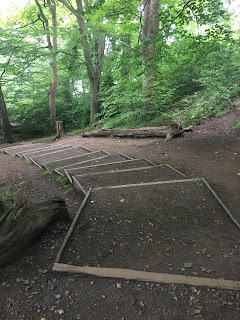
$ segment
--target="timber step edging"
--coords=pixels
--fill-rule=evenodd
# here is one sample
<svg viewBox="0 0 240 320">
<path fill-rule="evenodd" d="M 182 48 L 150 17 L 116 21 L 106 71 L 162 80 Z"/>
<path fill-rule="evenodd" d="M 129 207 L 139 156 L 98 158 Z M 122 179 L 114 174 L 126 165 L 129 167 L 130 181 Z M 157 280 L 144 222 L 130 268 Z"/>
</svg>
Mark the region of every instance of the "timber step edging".
<svg viewBox="0 0 240 320">
<path fill-rule="evenodd" d="M 81 147 L 76 148 L 71 146 L 71 148 L 64 148 L 60 150 L 56 150 L 55 152 L 51 152 L 42 154 L 35 156 L 30 157 L 31 160 L 36 164 L 41 167 L 43 167 L 45 163 L 51 163 L 62 160 L 67 159 L 75 155 L 84 155 L 92 152 L 91 150 Z"/>
<path fill-rule="evenodd" d="M 108 171 L 100 173 L 90 173 L 82 175 L 74 176 L 72 177 L 73 185 L 76 190 L 81 191 L 85 194 L 90 187 L 94 190 L 99 188 L 106 187 L 111 187 L 121 185 L 128 185 L 141 184 L 159 181 L 170 181 L 174 180 L 185 179 L 185 175 L 181 173 L 173 168 L 165 164 L 152 166 L 132 168 L 123 170 Z"/>
<path fill-rule="evenodd" d="M 54 169 L 65 168 L 73 166 L 76 164 L 81 163 L 81 162 L 89 159 L 93 159 L 99 157 L 110 154 L 108 152 L 101 150 L 103 151 L 98 151 L 82 154 L 72 157 L 70 157 L 54 161 L 44 163 L 43 166 L 44 167 L 49 170 L 54 171 Z"/>
<path fill-rule="evenodd" d="M 107 163 L 103 163 L 94 165 L 92 163 L 88 162 L 82 163 L 81 166 L 74 168 L 69 169 L 65 169 L 65 173 L 66 175 L 71 177 L 73 176 L 86 174 L 93 173 L 97 173 L 109 171 L 121 170 L 139 167 L 150 166 L 154 166 L 156 165 L 152 162 L 144 158 L 140 158 L 138 159 L 132 159 L 121 161 L 116 161 Z"/>
</svg>

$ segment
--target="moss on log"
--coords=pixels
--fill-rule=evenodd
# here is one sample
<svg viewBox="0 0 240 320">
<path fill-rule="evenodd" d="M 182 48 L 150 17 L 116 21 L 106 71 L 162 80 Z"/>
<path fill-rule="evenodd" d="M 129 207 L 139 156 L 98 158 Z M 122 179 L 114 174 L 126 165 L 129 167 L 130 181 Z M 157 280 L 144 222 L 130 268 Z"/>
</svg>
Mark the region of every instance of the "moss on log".
<svg viewBox="0 0 240 320">
<path fill-rule="evenodd" d="M 168 125 L 169 126 L 154 127 L 150 127 L 135 129 L 106 129 L 96 130 L 84 132 L 82 133 L 82 137 L 108 137 L 129 138 L 166 138 L 166 140 L 168 140 L 176 136 L 179 136 L 183 134 L 185 130 L 183 128 L 182 130 L 182 125 L 180 121 L 173 121 L 173 122 Z"/>
<path fill-rule="evenodd" d="M 35 204 L 19 199 L 14 199 L 13 201 L 5 200 L 3 196 L 0 199 L 1 204 L 0 215 L 0 265 L 2 265 L 11 262 L 25 246 L 28 243 L 45 228 L 51 223 L 57 220 L 65 220 L 70 218 L 64 201 L 58 197 L 53 197 L 39 203 Z"/>
</svg>

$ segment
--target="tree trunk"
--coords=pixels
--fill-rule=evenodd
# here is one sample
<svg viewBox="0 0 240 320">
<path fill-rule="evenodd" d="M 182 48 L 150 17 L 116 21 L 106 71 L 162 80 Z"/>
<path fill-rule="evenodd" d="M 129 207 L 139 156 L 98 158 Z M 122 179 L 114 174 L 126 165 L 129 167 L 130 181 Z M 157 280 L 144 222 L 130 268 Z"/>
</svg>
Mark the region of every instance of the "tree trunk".
<svg viewBox="0 0 240 320">
<path fill-rule="evenodd" d="M 54 54 L 54 56 L 51 63 L 52 77 L 52 78 L 49 91 L 48 90 L 49 96 L 49 101 L 50 119 L 51 123 L 54 130 L 56 130 L 56 99 L 57 81 L 57 68 L 56 61 L 56 57 Z"/>
<path fill-rule="evenodd" d="M 50 119 L 53 129 L 56 130 L 56 101 L 57 81 L 57 75 L 58 77 L 57 68 L 57 52 L 58 48 L 57 41 L 57 22 L 56 9 L 56 5 L 55 1 L 46 0 L 51 13 L 52 19 L 52 34 L 53 32 L 52 39 L 52 45 L 51 50 L 53 55 L 51 64 L 52 78 L 50 87 L 49 92 L 49 101 L 50 115 Z"/>
<path fill-rule="evenodd" d="M 155 41 L 159 27 L 159 0 L 144 0 L 144 20 L 142 34 L 142 42 L 143 48 L 141 53 L 142 63 L 144 73 L 143 78 L 143 89 L 146 93 L 146 97 L 151 97 L 153 89 L 154 83 L 157 79 L 156 65 L 155 67 L 154 64 Z"/>
<path fill-rule="evenodd" d="M 96 78 L 90 79 L 90 96 L 91 100 L 90 119 L 90 124 L 93 124 L 96 120 L 96 116 L 98 112 L 99 114 L 100 109 L 99 94 L 100 80 L 98 77 L 94 77 Z"/>
<path fill-rule="evenodd" d="M 26 245 L 48 225 L 57 220 L 65 220 L 70 218 L 64 201 L 58 197 L 52 197 L 52 198 L 36 204 L 32 204 L 22 200 L 6 199 L 3 196 L 0 200 L 0 265 L 8 263 L 12 261 Z"/>
<path fill-rule="evenodd" d="M 100 107 L 99 98 L 99 92 L 101 76 L 103 65 L 104 60 L 105 38 L 101 31 L 96 30 L 98 26 L 93 26 L 91 41 L 94 41 L 94 45 L 91 46 L 90 42 L 87 36 L 88 30 L 84 19 L 83 0 L 76 0 L 77 9 L 76 9 L 66 0 L 59 0 L 76 18 L 78 24 L 80 35 L 80 41 L 82 48 L 84 56 L 84 60 L 87 70 L 88 77 L 90 82 L 90 93 L 91 101 L 90 120 L 90 124 L 93 124 L 96 120 L 96 115 L 99 111 L 99 105 Z M 85 5 L 87 9 L 91 9 L 86 1 Z M 92 46 L 92 50 L 89 48 Z"/>
<path fill-rule="evenodd" d="M 9 121 L 8 116 L 6 105 L 4 98 L 4 97 L 1 86 L 0 84 L 0 104 L 1 120 L 2 124 L 3 136 L 4 142 L 9 143 L 13 143 L 14 141 L 11 125 Z"/>
<path fill-rule="evenodd" d="M 56 101 L 57 79 L 58 74 L 57 69 L 57 52 L 58 48 L 57 39 L 57 21 L 56 8 L 56 4 L 55 0 L 47 0 L 47 5 L 51 13 L 52 21 L 52 28 L 50 28 L 48 19 L 46 17 L 38 0 L 34 0 L 39 10 L 40 16 L 44 26 L 44 30 L 46 31 L 46 36 L 48 45 L 48 49 L 52 52 L 52 60 L 50 64 L 51 68 L 52 77 L 49 90 L 48 89 L 49 101 L 50 121 L 55 132 L 56 130 Z M 52 30 L 52 36 L 49 34 Z"/>
</svg>

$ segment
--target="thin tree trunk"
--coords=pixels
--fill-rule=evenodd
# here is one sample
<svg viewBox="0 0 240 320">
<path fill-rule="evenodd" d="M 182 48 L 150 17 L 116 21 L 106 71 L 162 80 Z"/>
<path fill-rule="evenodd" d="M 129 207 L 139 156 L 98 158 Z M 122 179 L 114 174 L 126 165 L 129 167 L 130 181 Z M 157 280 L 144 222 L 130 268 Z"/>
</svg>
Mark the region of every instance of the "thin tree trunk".
<svg viewBox="0 0 240 320">
<path fill-rule="evenodd" d="M 0 108 L 2 124 L 3 134 L 4 142 L 9 143 L 13 143 L 14 141 L 12 130 L 8 117 L 8 115 L 6 105 L 4 98 L 4 97 L 1 86 L 0 84 Z"/>
<path fill-rule="evenodd" d="M 50 121 L 55 132 L 56 130 L 56 100 L 57 80 L 58 76 L 57 67 L 57 52 L 58 48 L 57 39 L 57 24 L 56 5 L 55 0 L 47 0 L 47 5 L 51 13 L 52 21 L 52 38 L 50 35 L 50 28 L 48 19 L 46 17 L 38 0 L 35 0 L 35 2 L 38 7 L 40 13 L 39 17 L 40 16 L 44 26 L 44 30 L 47 32 L 46 36 L 48 45 L 48 49 L 51 51 L 52 55 L 52 60 L 50 64 L 51 68 L 52 77 L 49 90 L 48 89 L 49 101 Z"/>
<path fill-rule="evenodd" d="M 90 124 L 93 124 L 96 120 L 96 115 L 99 111 L 99 105 L 100 107 L 99 98 L 99 92 L 101 76 L 103 65 L 104 60 L 105 38 L 101 32 L 97 31 L 92 31 L 92 38 L 94 38 L 95 44 L 93 47 L 94 53 L 90 49 L 90 43 L 87 36 L 88 31 L 86 25 L 83 14 L 83 4 L 82 0 L 76 0 L 77 9 L 72 6 L 69 1 L 65 0 L 58 0 L 76 17 L 79 29 L 80 35 L 80 41 L 82 48 L 84 57 L 84 61 L 87 69 L 88 76 L 90 83 L 90 97 L 91 101 L 90 120 Z M 88 2 L 84 4 L 88 7 Z"/>
<path fill-rule="evenodd" d="M 48 90 L 49 96 L 49 101 L 50 119 L 51 123 L 54 129 L 56 128 L 56 99 L 57 81 L 57 70 L 56 59 L 56 55 L 54 55 L 54 56 L 51 63 L 52 78 L 49 91 Z"/>
<path fill-rule="evenodd" d="M 56 130 L 56 101 L 57 81 L 57 75 L 58 77 L 57 68 L 57 51 L 58 47 L 57 42 L 57 22 L 56 9 L 56 5 L 55 1 L 46 0 L 52 16 L 52 33 L 53 31 L 52 40 L 52 47 L 51 49 L 53 56 L 51 64 L 52 78 L 52 79 L 49 92 L 49 99 L 50 117 L 51 123 L 54 129 Z"/>
</svg>

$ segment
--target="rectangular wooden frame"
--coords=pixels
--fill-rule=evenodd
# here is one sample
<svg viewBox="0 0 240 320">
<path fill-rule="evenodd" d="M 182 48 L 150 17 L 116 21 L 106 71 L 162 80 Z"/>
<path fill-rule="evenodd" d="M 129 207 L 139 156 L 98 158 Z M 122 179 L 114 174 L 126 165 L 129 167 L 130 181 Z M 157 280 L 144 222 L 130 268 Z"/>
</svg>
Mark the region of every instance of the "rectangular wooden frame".
<svg viewBox="0 0 240 320">
<path fill-rule="evenodd" d="M 58 272 L 79 273 L 101 277 L 112 278 L 120 278 L 124 279 L 151 282 L 170 284 L 187 285 L 232 290 L 240 290 L 240 281 L 199 277 L 186 276 L 173 274 L 160 273 L 140 271 L 128 269 L 92 267 L 85 266 L 83 267 L 59 263 L 63 251 L 79 217 L 91 193 L 92 189 L 90 188 L 87 193 L 71 225 L 66 235 L 59 251 L 56 257 L 52 270 Z M 151 183 L 146 183 L 134 185 L 133 184 L 122 186 L 115 186 L 104 188 L 98 188 L 98 190 L 103 189 L 107 189 L 127 187 L 139 187 L 149 185 L 164 184 L 186 182 L 202 181 L 207 187 L 223 209 L 238 228 L 240 229 L 240 225 L 216 193 L 204 178 L 197 178 L 193 179 L 186 179 L 180 180 L 162 181 Z"/>
</svg>

